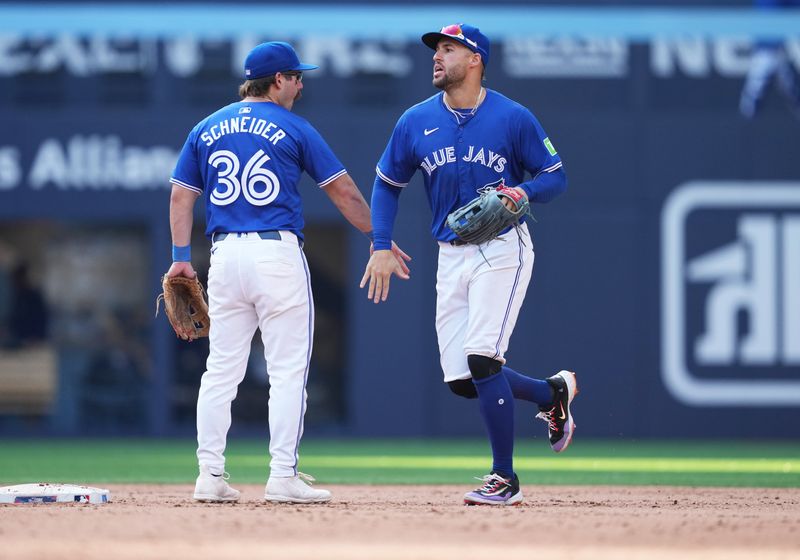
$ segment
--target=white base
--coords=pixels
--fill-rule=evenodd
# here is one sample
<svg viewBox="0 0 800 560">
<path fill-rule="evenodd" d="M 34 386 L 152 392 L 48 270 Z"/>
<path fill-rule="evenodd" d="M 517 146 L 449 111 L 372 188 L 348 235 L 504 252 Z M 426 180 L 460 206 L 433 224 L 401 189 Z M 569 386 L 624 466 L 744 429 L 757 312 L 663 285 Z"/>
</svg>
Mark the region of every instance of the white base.
<svg viewBox="0 0 800 560">
<path fill-rule="evenodd" d="M 111 499 L 110 490 L 69 484 L 32 483 L 12 486 L 0 487 L 0 504 L 49 503 L 67 503 L 100 504 L 108 503 Z"/>
</svg>

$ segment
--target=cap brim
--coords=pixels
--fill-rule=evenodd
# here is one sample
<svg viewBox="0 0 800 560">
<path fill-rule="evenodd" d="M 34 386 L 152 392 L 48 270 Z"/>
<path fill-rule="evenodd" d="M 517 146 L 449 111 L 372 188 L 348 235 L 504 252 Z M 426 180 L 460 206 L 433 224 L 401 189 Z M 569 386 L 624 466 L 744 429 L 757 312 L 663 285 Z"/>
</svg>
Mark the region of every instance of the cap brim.
<svg viewBox="0 0 800 560">
<path fill-rule="evenodd" d="M 422 42 L 431 49 L 435 50 L 439 42 L 442 38 L 447 37 L 458 41 L 458 40 L 443 34 L 439 32 L 431 32 L 424 34 L 421 38 Z"/>
<path fill-rule="evenodd" d="M 449 39 L 462 45 L 473 52 L 481 53 L 481 51 L 476 47 L 470 44 L 465 40 L 445 34 L 438 32 L 425 33 L 421 38 L 423 43 L 435 51 L 439 42 L 441 39 Z"/>
<path fill-rule="evenodd" d="M 320 66 L 303 63 L 301 63 L 295 67 L 290 70 L 295 71 L 305 71 L 317 69 L 320 68 L 318 67 Z"/>
</svg>

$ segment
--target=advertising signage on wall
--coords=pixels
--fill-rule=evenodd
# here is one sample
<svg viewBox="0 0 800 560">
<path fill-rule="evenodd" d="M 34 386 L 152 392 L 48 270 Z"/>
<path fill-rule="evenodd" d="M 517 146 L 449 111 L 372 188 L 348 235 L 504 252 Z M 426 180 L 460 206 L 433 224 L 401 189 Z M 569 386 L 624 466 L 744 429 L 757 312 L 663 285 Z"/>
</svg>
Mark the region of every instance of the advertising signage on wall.
<svg viewBox="0 0 800 560">
<path fill-rule="evenodd" d="M 133 191 L 168 188 L 168 179 L 178 155 L 177 149 L 165 146 L 145 146 L 125 145 L 118 135 L 74 135 L 62 140 L 55 138 L 44 138 L 32 152 L 33 156 L 29 167 L 24 167 L 19 148 L 14 146 L 0 146 L 0 192 L 19 188 L 24 185 L 35 191 L 50 187 L 62 190 L 126 190 Z"/>
<path fill-rule="evenodd" d="M 60 34 L 56 36 L 34 38 L 19 34 L 0 35 L 0 78 L 62 72 L 74 77 L 89 77 L 99 75 L 151 75 L 160 71 L 177 78 L 193 77 L 214 68 L 224 70 L 230 77 L 238 77 L 244 56 L 254 45 L 267 37 L 249 37 L 226 40 L 204 39 L 188 35 L 173 39 L 138 38 L 118 39 L 98 34 L 82 35 Z M 622 38 L 530 34 L 523 36 L 507 36 L 495 44 L 500 51 L 499 68 L 510 78 L 626 78 L 631 74 L 630 59 L 635 42 Z M 416 40 L 387 40 L 357 39 L 325 34 L 291 38 L 302 58 L 320 66 L 320 71 L 309 75 L 310 80 L 324 77 L 345 78 L 372 74 L 402 79 L 423 68 L 430 61 L 413 55 L 422 48 Z M 756 41 L 752 37 L 716 38 L 686 36 L 675 38 L 654 38 L 647 42 L 650 75 L 661 77 L 683 76 L 698 79 L 715 77 L 740 78 L 747 73 Z M 787 38 L 783 42 L 788 58 L 800 70 L 800 38 Z"/>
<path fill-rule="evenodd" d="M 173 77 L 184 78 L 207 72 L 209 68 L 224 68 L 230 76 L 240 77 L 242 63 L 247 53 L 258 43 L 269 38 L 250 37 L 226 40 L 201 39 L 188 35 L 173 39 L 137 38 L 117 39 L 97 34 L 82 35 L 62 34 L 43 38 L 13 35 L 0 36 L 0 77 L 65 72 L 70 76 L 83 77 L 106 74 L 111 75 L 130 74 L 147 75 L 162 71 Z M 403 77 L 412 73 L 412 61 L 408 52 L 410 42 L 403 40 L 359 40 L 340 36 L 316 35 L 291 39 L 304 59 L 312 60 L 323 69 L 318 75 L 330 75 L 343 78 L 355 75 L 374 74 Z"/>
</svg>

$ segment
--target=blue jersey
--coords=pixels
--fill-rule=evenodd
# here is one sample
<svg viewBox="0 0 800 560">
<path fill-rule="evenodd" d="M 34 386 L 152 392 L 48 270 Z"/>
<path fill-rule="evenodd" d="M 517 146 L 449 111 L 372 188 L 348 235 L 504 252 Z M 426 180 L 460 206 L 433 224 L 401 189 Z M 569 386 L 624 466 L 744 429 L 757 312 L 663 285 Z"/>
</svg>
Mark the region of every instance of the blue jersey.
<svg viewBox="0 0 800 560">
<path fill-rule="evenodd" d="M 301 199 L 297 187 L 304 170 L 322 187 L 344 174 L 346 170 L 320 135 L 306 120 L 272 102 L 237 102 L 222 108 L 202 121 L 190 132 L 180 155 L 171 179 L 172 183 L 205 195 L 207 214 L 206 235 L 210 237 L 214 232 L 244 232 L 274 230 L 288 230 L 301 237 L 304 224 Z"/>
<path fill-rule="evenodd" d="M 403 188 L 417 170 L 421 169 L 428 200 L 433 213 L 432 234 L 438 241 L 450 241 L 457 236 L 445 225 L 448 214 L 475 198 L 482 187 L 498 185 L 502 180 L 507 186 L 524 188 L 531 202 L 546 202 L 565 187 L 561 159 L 537 120 L 527 108 L 488 88 L 484 102 L 474 111 L 458 111 L 447 106 L 442 92 L 408 109 L 400 118 L 377 166 L 378 177 L 390 185 Z M 557 172 L 560 178 L 555 183 L 555 190 L 543 181 L 537 181 L 537 175 Z M 525 183 L 526 171 L 534 178 Z"/>
</svg>

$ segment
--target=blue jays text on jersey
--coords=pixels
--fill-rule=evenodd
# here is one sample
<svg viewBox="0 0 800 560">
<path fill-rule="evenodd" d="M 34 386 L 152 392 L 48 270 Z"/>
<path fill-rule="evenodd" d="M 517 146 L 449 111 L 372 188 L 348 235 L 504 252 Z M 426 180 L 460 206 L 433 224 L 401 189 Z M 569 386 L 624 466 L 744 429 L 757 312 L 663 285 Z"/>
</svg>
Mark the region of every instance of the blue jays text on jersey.
<svg viewBox="0 0 800 560">
<path fill-rule="evenodd" d="M 566 188 L 566 182 L 560 158 L 538 121 L 528 109 L 497 92 L 487 89 L 485 101 L 473 111 L 460 111 L 449 107 L 440 93 L 408 109 L 400 118 L 376 169 L 379 179 L 394 187 L 405 187 L 417 169 L 422 169 L 426 193 L 433 213 L 432 234 L 439 241 L 453 240 L 456 236 L 446 225 L 447 215 L 474 198 L 481 187 L 503 180 L 507 186 L 523 188 L 532 202 L 547 202 Z M 380 215 L 384 209 L 374 206 L 373 211 L 376 241 L 386 242 L 379 228 L 384 222 Z M 526 172 L 532 177 L 525 182 Z"/>
<path fill-rule="evenodd" d="M 501 173 L 505 170 L 506 158 L 487 149 L 485 154 L 483 147 L 476 150 L 475 146 L 470 145 L 468 148 L 468 153 L 462 157 L 462 161 L 473 163 L 480 163 L 495 170 L 496 172 Z M 430 176 L 436 168 L 447 163 L 455 163 L 455 146 L 447 146 L 449 147 L 439 149 L 430 156 L 426 156 L 420 164 L 423 170 Z"/>
<path fill-rule="evenodd" d="M 220 109 L 196 125 L 185 142 L 171 179 L 172 183 L 205 195 L 207 216 L 206 235 L 210 237 L 214 232 L 243 232 L 277 230 L 289 230 L 301 238 L 304 224 L 301 198 L 297 188 L 302 172 L 307 172 L 322 188 L 347 172 L 324 140 L 309 122 L 272 102 L 237 102 Z"/>
</svg>

